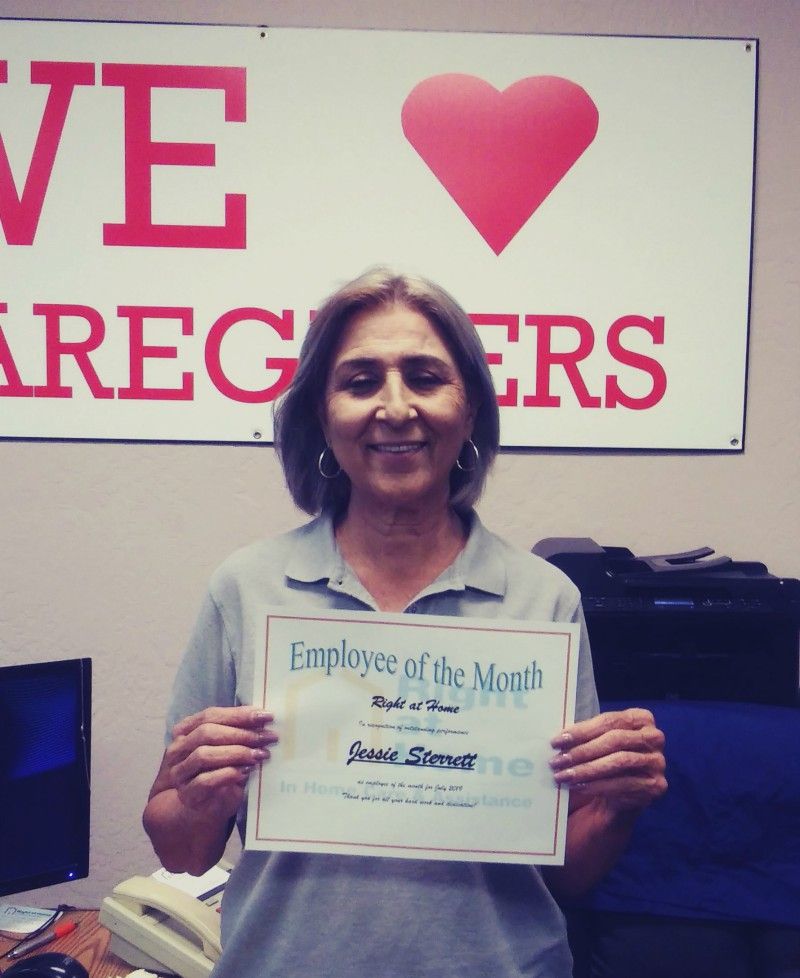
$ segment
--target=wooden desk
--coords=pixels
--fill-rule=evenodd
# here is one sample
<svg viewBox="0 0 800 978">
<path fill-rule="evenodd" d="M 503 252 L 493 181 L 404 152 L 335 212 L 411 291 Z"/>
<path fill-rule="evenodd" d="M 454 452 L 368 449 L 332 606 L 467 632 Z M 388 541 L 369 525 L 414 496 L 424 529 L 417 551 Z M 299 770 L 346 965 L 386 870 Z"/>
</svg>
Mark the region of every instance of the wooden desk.
<svg viewBox="0 0 800 978">
<path fill-rule="evenodd" d="M 70 955 L 80 961 L 88 971 L 91 978 L 109 978 L 128 975 L 135 969 L 109 951 L 110 932 L 100 924 L 97 910 L 80 910 L 66 912 L 60 920 L 72 920 L 79 924 L 77 929 L 65 936 L 52 941 L 31 953 L 59 952 Z M 0 953 L 3 953 L 17 941 L 0 935 Z M 0 962 L 0 966 L 4 970 L 15 962 L 4 959 Z"/>
</svg>

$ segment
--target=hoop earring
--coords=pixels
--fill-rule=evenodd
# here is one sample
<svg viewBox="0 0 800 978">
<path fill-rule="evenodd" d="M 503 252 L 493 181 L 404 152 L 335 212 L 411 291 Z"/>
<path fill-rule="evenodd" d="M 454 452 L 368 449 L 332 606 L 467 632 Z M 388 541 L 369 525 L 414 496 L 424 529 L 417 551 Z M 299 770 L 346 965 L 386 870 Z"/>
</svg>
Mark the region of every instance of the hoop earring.
<svg viewBox="0 0 800 978">
<path fill-rule="evenodd" d="M 336 478 L 340 475 L 342 470 L 336 459 L 330 447 L 326 445 L 322 452 L 320 453 L 317 464 L 318 470 L 323 479 L 332 480 Z M 330 452 L 330 456 L 336 464 L 337 468 L 335 472 L 326 472 L 324 469 L 324 463 L 325 457 L 327 452 Z"/>
<path fill-rule="evenodd" d="M 470 446 L 474 455 L 473 464 L 468 467 L 462 464 L 460 457 L 460 453 L 456 460 L 456 467 L 464 473 L 471 473 L 475 471 L 479 465 L 480 459 L 479 451 L 473 440 L 471 438 L 466 441 L 464 446 Z"/>
</svg>

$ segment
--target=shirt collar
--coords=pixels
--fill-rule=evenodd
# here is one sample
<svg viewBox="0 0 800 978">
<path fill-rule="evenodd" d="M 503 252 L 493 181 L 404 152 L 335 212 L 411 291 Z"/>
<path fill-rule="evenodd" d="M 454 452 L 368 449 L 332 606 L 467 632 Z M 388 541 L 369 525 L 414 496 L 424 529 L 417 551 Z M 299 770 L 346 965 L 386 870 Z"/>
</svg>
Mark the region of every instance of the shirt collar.
<svg viewBox="0 0 800 978">
<path fill-rule="evenodd" d="M 344 563 L 335 541 L 332 522 L 329 516 L 322 515 L 299 528 L 297 542 L 287 564 L 287 577 L 302 583 L 314 583 L 322 580 L 341 579 L 344 569 Z"/>
<path fill-rule="evenodd" d="M 506 593 L 507 575 L 499 539 L 485 529 L 476 513 L 472 510 L 467 517 L 469 527 L 467 543 L 452 565 L 432 584 L 422 594 L 471 588 L 500 596 Z M 299 582 L 312 583 L 325 580 L 341 584 L 347 568 L 335 542 L 332 520 L 325 514 L 300 527 L 298 540 L 287 566 L 287 576 Z"/>
<path fill-rule="evenodd" d="M 462 588 L 471 588 L 502 597 L 506 593 L 507 583 L 507 573 L 500 540 L 486 529 L 475 512 L 468 513 L 469 535 L 465 547 L 450 569 L 456 577 L 460 578 Z"/>
</svg>

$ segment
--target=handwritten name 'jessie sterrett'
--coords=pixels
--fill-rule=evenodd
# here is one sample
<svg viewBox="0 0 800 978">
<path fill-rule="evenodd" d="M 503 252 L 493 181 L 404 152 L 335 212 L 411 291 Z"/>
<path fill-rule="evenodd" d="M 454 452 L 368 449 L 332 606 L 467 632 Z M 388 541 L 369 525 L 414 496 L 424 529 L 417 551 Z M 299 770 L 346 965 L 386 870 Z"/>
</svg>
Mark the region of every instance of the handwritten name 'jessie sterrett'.
<svg viewBox="0 0 800 978">
<path fill-rule="evenodd" d="M 436 752 L 419 745 L 409 748 L 404 758 L 400 758 L 399 749 L 392 747 L 365 747 L 361 740 L 356 740 L 350 746 L 346 763 L 349 767 L 352 762 L 360 762 L 432 767 L 459 770 L 474 770 L 478 754 L 473 752 L 454 755 Z"/>
</svg>

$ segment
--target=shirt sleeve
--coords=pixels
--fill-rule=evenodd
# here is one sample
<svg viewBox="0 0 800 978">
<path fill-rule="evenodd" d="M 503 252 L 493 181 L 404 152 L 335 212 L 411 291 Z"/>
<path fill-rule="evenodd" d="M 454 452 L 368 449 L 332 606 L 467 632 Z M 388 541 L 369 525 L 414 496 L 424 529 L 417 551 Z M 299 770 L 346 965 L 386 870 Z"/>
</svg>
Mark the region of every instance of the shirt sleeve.
<svg viewBox="0 0 800 978">
<path fill-rule="evenodd" d="M 575 719 L 579 721 L 592 717 L 599 712 L 599 705 L 595 683 L 591 652 L 587 627 L 581 604 L 578 602 L 572 621 L 580 625 L 580 637 Z"/>
<path fill-rule="evenodd" d="M 167 718 L 166 740 L 167 744 L 172 740 L 172 727 L 180 720 L 209 706 L 236 706 L 236 684 L 235 669 L 229 641 L 221 613 L 212 596 L 209 592 L 203 602 L 195 626 L 174 680 Z"/>
</svg>

